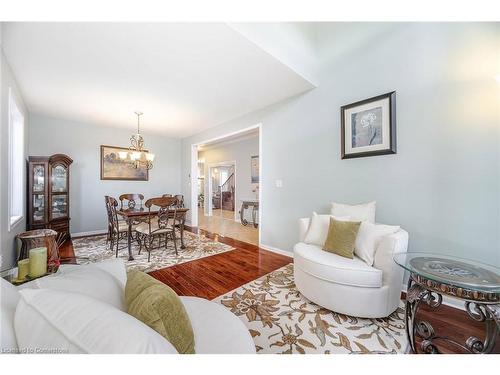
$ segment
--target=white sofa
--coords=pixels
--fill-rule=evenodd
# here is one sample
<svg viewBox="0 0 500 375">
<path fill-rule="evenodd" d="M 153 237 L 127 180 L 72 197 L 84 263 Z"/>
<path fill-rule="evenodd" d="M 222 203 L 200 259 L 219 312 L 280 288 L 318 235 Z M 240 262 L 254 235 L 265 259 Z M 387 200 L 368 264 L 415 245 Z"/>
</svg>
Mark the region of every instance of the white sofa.
<svg viewBox="0 0 500 375">
<path fill-rule="evenodd" d="M 400 228 L 396 233 L 383 237 L 377 247 L 373 267 L 369 265 L 356 256 L 351 260 L 323 250 L 319 246 L 307 244 L 303 242 L 309 226 L 310 218 L 301 218 L 299 222 L 299 230 L 300 242 L 294 246 L 294 275 L 297 288 L 305 297 L 319 305 L 333 311 L 356 317 L 373 318 L 387 317 L 399 306 L 404 272 L 393 260 L 393 254 L 407 251 L 408 241 L 408 233 Z"/>
<path fill-rule="evenodd" d="M 204 299 L 195 297 L 180 297 L 189 316 L 195 337 L 195 351 L 199 354 L 217 353 L 222 354 L 240 353 L 238 354 L 255 353 L 255 345 L 247 328 L 238 317 L 222 306 Z M 19 289 L 38 288 L 34 282 L 24 284 L 17 288 L 4 279 L 0 279 L 1 287 L 0 297 L 1 303 L 1 339 L 0 346 L 3 353 L 16 352 L 17 343 L 14 320 L 17 306 L 20 299 Z M 101 263 L 102 269 L 118 279 L 122 294 L 126 281 L 126 273 L 124 264 L 121 259 L 115 259 Z M 63 265 L 57 273 L 62 277 L 71 274 L 71 270 L 76 268 L 81 269 L 88 266 Z M 171 353 L 178 353 L 172 345 L 168 345 L 171 349 Z M 112 348 L 106 348 L 108 353 L 117 352 Z M 116 299 L 116 295 L 109 295 L 110 301 Z M 152 329 L 152 335 L 159 336 Z M 103 293 L 110 293 L 100 291 L 101 297 Z M 144 329 L 150 329 L 146 325 Z"/>
</svg>

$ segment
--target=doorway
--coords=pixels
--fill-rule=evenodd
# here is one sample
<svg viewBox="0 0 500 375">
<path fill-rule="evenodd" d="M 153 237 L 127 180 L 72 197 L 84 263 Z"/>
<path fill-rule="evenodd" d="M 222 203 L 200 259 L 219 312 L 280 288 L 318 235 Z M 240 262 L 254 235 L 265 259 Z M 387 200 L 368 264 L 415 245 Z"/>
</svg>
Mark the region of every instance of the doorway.
<svg viewBox="0 0 500 375">
<path fill-rule="evenodd" d="M 192 176 L 191 224 L 206 231 L 256 245 L 260 245 L 260 211 L 254 212 L 243 204 L 248 201 L 259 202 L 260 192 L 259 174 L 261 161 L 260 156 L 260 124 L 242 131 L 192 145 Z"/>
</svg>

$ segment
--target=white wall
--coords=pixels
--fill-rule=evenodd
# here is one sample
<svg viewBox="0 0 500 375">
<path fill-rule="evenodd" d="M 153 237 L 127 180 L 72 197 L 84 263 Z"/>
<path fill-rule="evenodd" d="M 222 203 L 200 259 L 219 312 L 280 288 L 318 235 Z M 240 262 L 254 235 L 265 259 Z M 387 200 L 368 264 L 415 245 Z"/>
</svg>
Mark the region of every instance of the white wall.
<svg viewBox="0 0 500 375">
<path fill-rule="evenodd" d="M 180 141 L 162 136 L 144 133 L 145 146 L 156 155 L 154 167 L 149 174 L 149 181 L 116 181 L 100 180 L 100 145 L 107 145 L 129 147 L 129 138 L 134 129 L 130 131 L 91 124 L 78 123 L 32 114 L 32 119 L 29 131 L 29 156 L 47 156 L 57 153 L 68 154 L 73 160 L 70 171 L 70 199 L 71 233 L 79 233 L 106 229 L 106 217 L 104 201 L 104 195 L 110 195 L 117 198 L 121 193 L 143 193 L 146 199 L 166 193 L 176 194 L 180 193 Z"/>
<path fill-rule="evenodd" d="M 218 163 L 228 161 L 235 161 L 236 169 L 236 174 L 235 183 L 236 187 L 235 196 L 235 211 L 238 212 L 241 205 L 241 200 L 246 199 L 255 199 L 256 195 L 251 191 L 257 184 L 251 184 L 251 156 L 259 155 L 259 138 L 257 133 L 254 137 L 235 142 L 213 146 L 206 150 L 199 153 L 199 158 L 205 159 L 205 196 L 208 197 L 209 168 L 210 164 Z"/>
<path fill-rule="evenodd" d="M 8 225 L 9 217 L 8 209 L 9 205 L 8 187 L 9 155 L 8 157 L 9 143 L 9 88 L 11 88 L 17 100 L 17 103 L 24 116 L 25 122 L 25 144 L 27 147 L 27 136 L 30 123 L 30 119 L 28 111 L 23 101 L 22 94 L 18 86 L 15 78 L 2 50 L 0 50 L 0 117 L 0 170 L 2 170 L 0 188 L 0 239 L 1 253 L 0 270 L 4 270 L 12 267 L 15 263 L 17 254 L 15 236 L 19 233 L 25 231 L 26 221 L 26 216 L 9 231 Z M 25 190 L 22 197 L 26 196 Z"/>
<path fill-rule="evenodd" d="M 261 240 L 263 244 L 290 251 L 298 238 L 297 219 L 310 215 L 312 211 L 327 212 L 330 201 L 353 203 L 377 200 L 377 221 L 400 225 L 410 232 L 410 251 L 428 251 L 454 254 L 500 265 L 500 212 L 499 117 L 500 87 L 493 77 L 498 74 L 500 30 L 498 24 L 477 23 L 465 24 L 456 23 L 440 24 L 419 23 L 401 25 L 335 60 L 323 64 L 318 88 L 279 104 L 232 121 L 183 140 L 182 188 L 185 195 L 189 194 L 190 145 L 262 122 L 261 219 Z M 347 160 L 340 160 L 340 109 L 342 105 L 387 92 L 397 90 L 397 154 Z M 283 179 L 283 188 L 276 188 L 275 179 Z"/>
</svg>

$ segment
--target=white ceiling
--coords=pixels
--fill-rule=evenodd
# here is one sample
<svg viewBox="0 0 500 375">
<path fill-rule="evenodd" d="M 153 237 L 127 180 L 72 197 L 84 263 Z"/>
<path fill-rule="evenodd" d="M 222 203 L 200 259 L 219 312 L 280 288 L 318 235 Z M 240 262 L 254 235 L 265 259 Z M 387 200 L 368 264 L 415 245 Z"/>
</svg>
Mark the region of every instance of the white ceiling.
<svg viewBox="0 0 500 375">
<path fill-rule="evenodd" d="M 185 137 L 242 115 L 251 112 L 313 88 L 312 75 L 300 71 L 297 56 L 292 64 L 285 63 L 287 54 L 282 51 L 275 58 L 271 47 L 260 48 L 257 40 L 250 41 L 249 32 L 242 33 L 237 26 L 220 23 L 3 23 L 2 47 L 20 86 L 27 105 L 31 112 L 76 121 L 135 129 L 136 119 L 134 111 L 139 110 L 145 113 L 140 122 L 145 133 L 156 132 L 175 137 Z"/>
</svg>

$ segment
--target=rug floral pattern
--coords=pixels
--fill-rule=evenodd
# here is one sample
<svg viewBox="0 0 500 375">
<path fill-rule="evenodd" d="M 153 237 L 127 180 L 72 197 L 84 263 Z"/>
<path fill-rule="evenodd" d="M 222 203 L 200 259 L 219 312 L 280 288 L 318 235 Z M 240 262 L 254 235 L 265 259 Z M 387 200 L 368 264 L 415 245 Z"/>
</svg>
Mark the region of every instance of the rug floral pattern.
<svg viewBox="0 0 500 375">
<path fill-rule="evenodd" d="M 152 250 L 150 262 L 147 261 L 148 255 L 147 251 L 143 248 L 140 255 L 138 254 L 139 250 L 138 244 L 133 240 L 132 251 L 134 257 L 134 261 L 128 261 L 128 253 L 126 240 L 120 240 L 118 256 L 124 259 L 127 270 L 138 269 L 145 272 L 149 272 L 183 263 L 226 252 L 236 249 L 228 245 L 219 242 L 215 242 L 204 236 L 185 231 L 184 236 L 185 249 L 181 249 L 178 241 L 178 256 L 176 256 L 172 240 L 168 241 L 167 249 L 163 246 L 160 248 Z M 73 247 L 78 264 L 84 264 L 98 262 L 115 257 L 115 248 L 111 251 L 106 241 L 106 236 L 102 235 L 100 236 L 86 237 L 73 239 Z"/>
<path fill-rule="evenodd" d="M 213 300 L 226 307 L 240 318 L 248 328 L 255 342 L 257 353 L 280 353 L 284 354 L 299 353 L 303 354 L 310 353 L 403 353 L 406 345 L 403 303 L 390 317 L 382 319 L 368 319 L 352 317 L 327 310 L 309 301 L 298 292 L 294 283 L 292 262 L 284 267 Z"/>
</svg>

